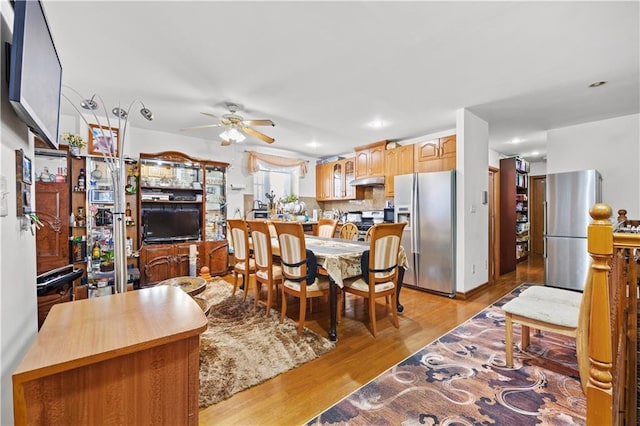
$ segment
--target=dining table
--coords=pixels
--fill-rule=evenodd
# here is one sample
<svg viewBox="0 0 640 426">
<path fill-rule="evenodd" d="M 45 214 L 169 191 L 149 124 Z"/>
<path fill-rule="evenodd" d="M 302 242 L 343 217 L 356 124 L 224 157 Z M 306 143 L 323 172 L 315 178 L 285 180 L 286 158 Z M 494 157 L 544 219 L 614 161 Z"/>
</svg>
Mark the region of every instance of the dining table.
<svg viewBox="0 0 640 426">
<path fill-rule="evenodd" d="M 362 276 L 361 260 L 363 252 L 370 249 L 370 242 L 365 242 L 305 235 L 305 242 L 306 248 L 312 251 L 316 257 L 320 271 L 328 276 L 330 284 L 329 294 L 330 308 L 330 321 L 329 340 L 337 342 L 337 302 L 338 288 L 343 288 L 345 280 Z M 400 247 L 398 259 L 398 264 L 397 307 L 398 313 L 402 313 L 404 309 L 400 303 L 399 298 L 404 272 L 408 267 L 408 261 L 404 249 Z M 279 256 L 280 252 L 277 238 L 273 237 L 272 242 L 272 251 L 274 255 Z"/>
</svg>

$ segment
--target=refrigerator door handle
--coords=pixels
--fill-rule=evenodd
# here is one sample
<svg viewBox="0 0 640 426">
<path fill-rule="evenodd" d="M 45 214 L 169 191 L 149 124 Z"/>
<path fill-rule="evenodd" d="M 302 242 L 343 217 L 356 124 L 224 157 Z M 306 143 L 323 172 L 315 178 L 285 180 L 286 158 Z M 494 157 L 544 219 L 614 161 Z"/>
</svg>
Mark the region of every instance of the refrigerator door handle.
<svg viewBox="0 0 640 426">
<path fill-rule="evenodd" d="M 418 211 L 417 207 L 418 203 L 417 178 L 417 174 L 413 175 L 412 191 L 411 214 L 410 212 L 411 222 L 411 252 L 419 254 L 419 246 L 418 242 L 419 240 L 418 235 L 419 231 L 418 224 Z"/>
</svg>

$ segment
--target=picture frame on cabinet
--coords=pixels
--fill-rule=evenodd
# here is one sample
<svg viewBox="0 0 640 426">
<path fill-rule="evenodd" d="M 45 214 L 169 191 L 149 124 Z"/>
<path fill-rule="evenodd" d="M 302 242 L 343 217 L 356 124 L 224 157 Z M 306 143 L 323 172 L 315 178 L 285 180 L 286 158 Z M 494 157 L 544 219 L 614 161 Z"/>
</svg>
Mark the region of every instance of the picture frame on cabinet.
<svg viewBox="0 0 640 426">
<path fill-rule="evenodd" d="M 88 151 L 89 154 L 98 155 L 112 155 L 116 158 L 118 156 L 119 136 L 119 129 L 111 127 L 94 124 L 89 124 Z"/>
</svg>

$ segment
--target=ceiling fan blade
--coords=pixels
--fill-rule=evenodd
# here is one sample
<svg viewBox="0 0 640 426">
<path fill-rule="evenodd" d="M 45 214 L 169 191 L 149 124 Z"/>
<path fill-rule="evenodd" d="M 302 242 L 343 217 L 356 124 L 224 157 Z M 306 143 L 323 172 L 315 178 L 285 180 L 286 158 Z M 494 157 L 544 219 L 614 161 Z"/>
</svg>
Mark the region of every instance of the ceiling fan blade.
<svg viewBox="0 0 640 426">
<path fill-rule="evenodd" d="M 215 115 L 210 113 L 202 112 L 200 113 L 202 114 L 216 119 L 220 119 Z"/>
<path fill-rule="evenodd" d="M 254 136 L 269 144 L 273 143 L 276 140 L 256 130 L 249 127 L 243 127 L 240 129 L 250 135 Z"/>
<path fill-rule="evenodd" d="M 221 142 L 221 146 L 227 146 L 231 145 L 231 142 L 228 140 L 226 140 L 222 139 Z"/>
<path fill-rule="evenodd" d="M 265 119 L 261 119 L 259 120 L 244 120 L 243 123 L 244 125 L 263 126 L 275 126 L 275 125 L 272 120 Z"/>
<path fill-rule="evenodd" d="M 203 125 L 197 126 L 184 128 L 180 129 L 181 131 L 208 128 L 219 127 L 223 125 L 219 123 L 216 124 Z"/>
</svg>

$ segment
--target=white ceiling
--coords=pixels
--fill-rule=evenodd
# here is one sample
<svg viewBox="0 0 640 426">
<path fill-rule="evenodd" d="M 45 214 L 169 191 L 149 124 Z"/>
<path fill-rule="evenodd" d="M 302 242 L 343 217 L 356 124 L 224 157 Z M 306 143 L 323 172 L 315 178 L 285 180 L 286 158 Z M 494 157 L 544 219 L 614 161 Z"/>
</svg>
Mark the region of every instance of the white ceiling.
<svg viewBox="0 0 640 426">
<path fill-rule="evenodd" d="M 98 92 L 109 106 L 141 99 L 154 113 L 155 121 L 148 123 L 139 116 L 131 119 L 131 126 L 207 139 L 218 145 L 220 128 L 183 132 L 179 129 L 216 122 L 202 113 L 224 114 L 226 102 L 239 103 L 244 119 L 272 119 L 277 126 L 255 128 L 277 139 L 273 147 L 291 150 L 317 158 L 351 152 L 352 147 L 384 139 L 401 140 L 455 128 L 455 111 L 465 107 L 489 123 L 490 147 L 504 154 L 527 154 L 535 150 L 545 153 L 547 129 L 640 112 L 639 2 L 359 2 L 69 1 L 44 0 L 45 9 L 63 67 L 63 83 L 88 96 Z M 388 126 L 372 130 L 366 123 L 382 119 Z M 590 83 L 603 80 L 608 83 L 598 88 L 587 88 Z M 252 136 L 244 144 L 266 146 Z M 514 137 L 523 141 L 519 144 L 510 143 Z M 65 101 L 63 110 L 73 112 Z"/>
</svg>

